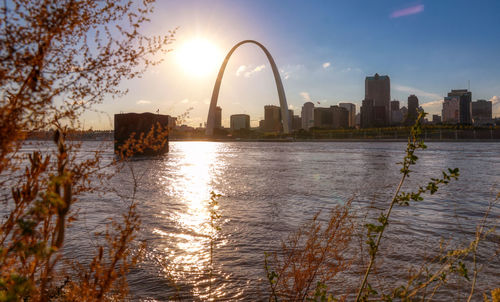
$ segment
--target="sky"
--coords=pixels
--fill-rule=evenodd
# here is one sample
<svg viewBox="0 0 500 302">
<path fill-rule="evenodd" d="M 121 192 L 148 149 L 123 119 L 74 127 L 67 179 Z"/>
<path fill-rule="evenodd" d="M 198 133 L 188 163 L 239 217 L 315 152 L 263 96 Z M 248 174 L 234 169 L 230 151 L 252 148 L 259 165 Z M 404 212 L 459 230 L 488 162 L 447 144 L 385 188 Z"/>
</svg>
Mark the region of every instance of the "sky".
<svg viewBox="0 0 500 302">
<path fill-rule="evenodd" d="M 197 127 L 206 122 L 211 94 L 219 68 L 228 51 L 238 42 L 249 39 L 257 40 L 269 50 L 279 68 L 289 107 L 298 116 L 304 102 L 313 101 L 316 106 L 329 106 L 344 102 L 354 103 L 358 112 L 364 93 L 364 77 L 378 73 L 391 78 L 391 97 L 406 105 L 409 94 L 416 94 L 423 109 L 432 114 L 440 114 L 442 98 L 452 89 L 470 88 L 473 99 L 493 100 L 493 115 L 500 116 L 500 1 L 494 0 L 469 1 L 455 0 L 410 1 L 396 0 L 307 1 L 269 0 L 159 0 L 150 18 L 151 22 L 140 30 L 151 35 L 167 35 L 168 31 L 177 28 L 172 51 L 162 56 L 163 62 L 147 71 L 142 77 L 121 84 L 130 91 L 126 96 L 116 99 L 110 98 L 84 115 L 85 128 L 113 129 L 112 115 L 121 112 L 158 112 L 175 116 L 186 115 L 182 123 Z M 255 45 L 245 44 L 234 52 L 225 71 L 218 102 L 222 110 L 222 124 L 228 127 L 230 114 L 250 114 L 252 127 L 264 116 L 264 105 L 280 105 L 271 68 L 263 52 Z"/>
</svg>

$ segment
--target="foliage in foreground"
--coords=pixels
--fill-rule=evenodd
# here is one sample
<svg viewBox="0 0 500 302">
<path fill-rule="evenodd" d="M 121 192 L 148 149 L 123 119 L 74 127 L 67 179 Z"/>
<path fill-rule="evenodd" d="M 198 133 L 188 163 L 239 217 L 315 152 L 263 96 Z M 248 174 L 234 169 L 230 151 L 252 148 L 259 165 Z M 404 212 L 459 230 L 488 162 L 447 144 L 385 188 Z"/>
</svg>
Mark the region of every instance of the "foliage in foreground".
<svg viewBox="0 0 500 302">
<path fill-rule="evenodd" d="M 126 272 L 140 258 L 140 249 L 132 249 L 132 243 L 139 225 L 135 202 L 131 202 L 123 215 L 109 224 L 106 231 L 96 237 L 99 243 L 90 263 L 80 263 L 75 260 L 64 266 L 63 248 L 68 228 L 77 218 L 73 205 L 85 194 L 99 190 L 99 181 L 106 177 L 99 152 L 83 160 L 77 158 L 78 144 L 67 143 L 64 136 L 79 127 L 79 116 L 93 105 L 102 102 L 106 96 L 116 97 L 126 92 L 119 89 L 121 82 L 138 76 L 149 66 L 158 62 L 151 59 L 171 42 L 172 35 L 150 38 L 141 34 L 138 29 L 148 21 L 147 16 L 152 10 L 152 1 L 131 1 L 51 0 L 33 1 L 11 0 L 0 3 L 0 99 L 0 184 L 3 206 L 0 224 L 0 301 L 16 301 L 23 300 L 38 301 L 61 300 L 98 301 L 123 298 L 127 295 Z M 20 150 L 28 131 L 55 129 L 55 150 L 44 154 L 38 150 L 26 156 Z"/>
<path fill-rule="evenodd" d="M 421 137 L 421 122 L 426 113 L 421 112 L 415 124 L 412 128 L 404 158 L 400 165 L 401 178 L 393 197 L 385 213 L 381 213 L 376 222 L 365 224 L 369 261 L 355 297 L 350 293 L 337 288 L 331 288 L 332 281 L 339 273 L 348 271 L 352 263 L 344 260 L 347 254 L 363 254 L 349 248 L 352 243 L 352 229 L 353 219 L 348 206 L 335 206 L 326 224 L 325 234 L 334 222 L 344 224 L 340 226 L 341 232 L 335 232 L 325 236 L 321 232 L 323 225 L 317 221 L 317 216 L 307 225 L 302 227 L 286 241 L 283 242 L 281 250 L 270 257 L 266 253 L 265 266 L 270 289 L 269 301 L 342 301 L 350 299 L 357 301 L 431 301 L 440 289 L 450 284 L 455 276 L 463 278 L 470 282 L 470 289 L 467 301 L 472 301 L 478 273 L 481 269 L 477 266 L 477 256 L 479 244 L 495 229 L 487 229 L 486 221 L 498 199 L 490 203 L 481 222 L 477 226 L 476 233 L 472 241 L 463 247 L 449 248 L 444 245 L 440 247 L 441 253 L 417 269 L 410 269 L 406 282 L 392 286 L 388 284 L 384 285 L 392 288 L 388 293 L 376 288 L 369 281 L 376 263 L 384 232 L 390 224 L 391 212 L 398 206 L 408 206 L 412 203 L 422 201 L 424 194 L 435 194 L 440 187 L 459 177 L 459 169 L 450 169 L 442 172 L 442 176 L 431 180 L 413 192 L 405 192 L 401 190 L 405 181 L 410 175 L 412 166 L 416 164 L 418 159 L 415 151 L 427 148 Z M 498 299 L 498 288 L 490 293 L 493 300 Z M 323 259 L 324 247 L 333 252 Z M 472 269 L 468 268 L 466 257 L 472 258 Z M 329 269 L 330 275 L 317 273 Z M 484 299 L 489 299 L 486 294 Z"/>
</svg>

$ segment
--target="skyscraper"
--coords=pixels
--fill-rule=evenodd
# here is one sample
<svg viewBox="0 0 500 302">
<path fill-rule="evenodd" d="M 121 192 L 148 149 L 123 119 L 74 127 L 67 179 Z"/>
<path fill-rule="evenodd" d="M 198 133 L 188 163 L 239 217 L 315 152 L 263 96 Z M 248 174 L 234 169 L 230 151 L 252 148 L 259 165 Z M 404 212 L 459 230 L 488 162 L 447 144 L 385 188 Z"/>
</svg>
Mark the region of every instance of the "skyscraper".
<svg viewBox="0 0 500 302">
<path fill-rule="evenodd" d="M 215 115 L 215 121 L 214 128 L 217 129 L 221 129 L 222 127 L 222 122 L 221 124 L 222 118 L 222 111 L 221 107 L 217 106 L 216 108 Z"/>
<path fill-rule="evenodd" d="M 264 131 L 274 132 L 278 132 L 282 131 L 281 116 L 281 110 L 279 106 L 269 105 L 265 105 L 267 106 L 264 106 L 265 113 L 264 126 Z"/>
<path fill-rule="evenodd" d="M 417 112 L 419 105 L 418 97 L 412 94 L 408 98 L 408 114 L 406 118 L 406 124 L 411 125 L 412 125 L 415 123 L 417 116 L 418 113 Z"/>
<path fill-rule="evenodd" d="M 453 90 L 449 92 L 447 97 L 445 97 L 443 105 L 443 122 L 448 122 L 445 119 L 444 112 L 445 108 L 445 104 L 448 100 L 449 104 L 453 104 L 453 110 L 458 104 L 458 116 L 456 116 L 456 121 L 460 124 L 472 124 L 472 106 L 471 104 L 472 96 L 471 92 L 466 89 L 459 89 L 457 90 Z"/>
<path fill-rule="evenodd" d="M 390 102 L 391 106 L 391 125 L 397 125 L 401 124 L 403 120 L 403 116 L 401 111 L 400 108 L 400 103 L 398 100 L 394 100 Z"/>
<path fill-rule="evenodd" d="M 459 117 L 459 97 L 453 96 L 451 97 L 445 97 L 443 102 L 442 111 L 442 122 L 445 123 L 450 124 L 454 124 L 458 123 Z"/>
<path fill-rule="evenodd" d="M 300 130 L 302 127 L 302 120 L 300 116 L 294 114 L 292 122 L 292 126 L 291 130 Z"/>
<path fill-rule="evenodd" d="M 349 126 L 349 119 L 350 115 L 349 111 L 345 107 L 335 106 L 331 106 L 330 108 L 332 112 L 333 118 L 333 123 L 332 128 L 335 129 L 344 128 L 348 128 Z"/>
<path fill-rule="evenodd" d="M 349 103 L 339 103 L 339 107 L 345 108 L 348 112 L 348 127 L 355 127 L 356 105 L 355 107 L 355 104 Z"/>
<path fill-rule="evenodd" d="M 375 127 L 381 127 L 386 126 L 390 124 L 390 80 L 389 76 L 385 75 L 380 76 L 377 72 L 373 77 L 366 77 L 365 82 L 365 100 L 373 100 L 373 117 L 372 121 Z"/>
<path fill-rule="evenodd" d="M 373 120 L 373 100 L 371 99 L 366 99 L 362 101 L 360 127 L 363 128 L 369 128 L 374 127 Z"/>
<path fill-rule="evenodd" d="M 306 102 L 302 107 L 301 115 L 302 125 L 302 129 L 309 130 L 309 128 L 313 127 L 314 125 L 314 103 L 310 102 Z"/>
<path fill-rule="evenodd" d="M 288 111 L 288 122 L 289 130 L 292 131 L 293 129 L 293 121 L 294 111 L 290 109 Z"/>
</svg>

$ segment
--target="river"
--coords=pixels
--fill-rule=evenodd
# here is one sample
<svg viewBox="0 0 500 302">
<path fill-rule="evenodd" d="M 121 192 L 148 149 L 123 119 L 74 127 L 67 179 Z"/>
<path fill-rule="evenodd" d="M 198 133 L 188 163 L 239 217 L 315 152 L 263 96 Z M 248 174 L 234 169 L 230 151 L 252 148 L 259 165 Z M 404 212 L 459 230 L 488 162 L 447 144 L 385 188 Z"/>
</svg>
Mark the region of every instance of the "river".
<svg viewBox="0 0 500 302">
<path fill-rule="evenodd" d="M 208 299 L 207 289 L 211 286 L 212 296 L 219 300 L 244 301 L 268 300 L 268 289 L 264 267 L 264 253 L 279 250 L 280 242 L 320 211 L 325 211 L 352 198 L 354 212 L 367 213 L 369 219 L 376 216 L 387 206 L 400 178 L 398 162 L 403 159 L 406 144 L 398 142 L 297 142 L 283 143 L 261 142 L 171 142 L 170 153 L 158 158 L 141 158 L 128 163 L 136 176 L 138 208 L 142 219 L 142 227 L 137 239 L 147 242 L 147 250 L 144 261 L 129 273 L 130 290 L 134 300 L 149 301 L 166 301 L 178 296 L 187 301 Z M 425 195 L 425 200 L 407 207 L 395 207 L 381 253 L 384 263 L 380 271 L 393 282 L 405 277 L 409 266 L 437 251 L 441 238 L 455 244 L 468 244 L 489 203 L 500 190 L 500 143 L 446 142 L 428 143 L 428 149 L 417 153 L 420 158 L 405 186 L 406 190 L 414 190 L 448 168 L 460 168 L 460 178 L 443 187 L 434 195 Z M 91 232 L 103 228 L 107 217 L 115 217 L 125 209 L 125 202 L 113 193 L 101 195 L 87 195 L 78 204 L 80 222 L 72 227 L 65 249 L 66 257 L 84 258 L 91 254 Z M 498 235 L 493 237 L 481 247 L 485 254 L 479 264 L 487 264 L 478 279 L 478 300 L 484 290 L 500 285 L 500 261 L 498 257 L 486 258 L 499 243 Z M 117 172 L 109 185 L 126 199 L 131 196 L 135 184 L 129 168 Z M 81 151 L 82 156 L 90 155 L 96 149 L 104 150 L 105 161 L 114 158 L 111 143 L 84 142 Z M 217 199 L 220 229 L 210 226 L 210 195 L 212 191 L 222 195 Z M 346 283 L 338 292 L 357 285 L 359 274 L 355 270 L 338 283 Z M 467 292 L 459 289 L 471 284 L 464 280 L 446 294 L 460 299 Z M 497 224 L 500 211 L 497 203 L 490 214 L 489 225 Z M 209 278 L 211 237 L 214 241 L 212 282 Z"/>
</svg>

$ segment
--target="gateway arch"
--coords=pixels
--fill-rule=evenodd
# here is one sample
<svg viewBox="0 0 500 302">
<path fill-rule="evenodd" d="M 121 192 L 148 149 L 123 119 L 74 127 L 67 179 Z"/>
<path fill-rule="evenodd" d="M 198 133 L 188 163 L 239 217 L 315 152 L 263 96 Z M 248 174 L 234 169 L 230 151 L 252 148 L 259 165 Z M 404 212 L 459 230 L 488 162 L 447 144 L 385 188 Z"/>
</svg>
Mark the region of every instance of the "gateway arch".
<svg viewBox="0 0 500 302">
<path fill-rule="evenodd" d="M 288 121 L 289 119 L 287 102 L 283 86 L 279 72 L 274 60 L 268 50 L 260 43 L 254 40 L 245 40 L 236 44 L 229 52 L 226 56 L 220 69 L 214 86 L 208 114 L 206 133 L 208 135 L 213 135 L 215 120 L 215 113 L 222 79 L 226 66 L 233 52 L 240 46 L 247 43 L 252 43 L 260 47 L 264 51 L 271 66 L 275 80 L 280 104 L 281 110 L 281 120 L 283 127 L 284 134 L 289 134 L 289 125 Z"/>
</svg>

